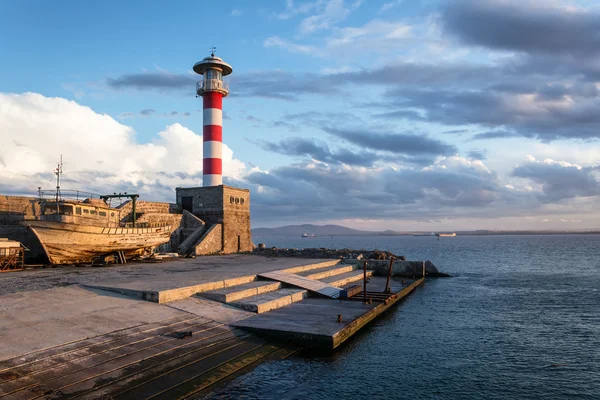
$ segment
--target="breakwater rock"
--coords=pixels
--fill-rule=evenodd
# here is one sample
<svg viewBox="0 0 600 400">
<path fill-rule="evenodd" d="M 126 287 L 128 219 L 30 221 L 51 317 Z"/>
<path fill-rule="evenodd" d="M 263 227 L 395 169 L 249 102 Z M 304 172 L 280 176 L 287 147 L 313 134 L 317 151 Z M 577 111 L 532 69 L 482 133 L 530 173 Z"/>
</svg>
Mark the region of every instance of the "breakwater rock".
<svg viewBox="0 0 600 400">
<path fill-rule="evenodd" d="M 422 261 L 416 261 L 396 260 L 392 266 L 392 276 L 405 277 L 409 278 L 418 277 L 422 277 L 423 273 L 423 263 L 425 263 L 425 275 L 431 277 L 450 277 L 450 275 L 440 272 L 434 264 L 430 260 Z M 387 276 L 389 269 L 389 261 L 369 260 L 368 264 L 368 268 L 374 271 L 374 274 L 380 276 Z M 362 266 L 360 261 L 356 262 Z"/>
<path fill-rule="evenodd" d="M 306 248 L 302 249 L 290 248 L 278 248 L 274 247 L 268 248 L 260 248 L 260 246 L 252 253 L 270 257 L 292 257 L 313 258 L 350 259 L 384 260 L 388 260 L 392 257 L 398 260 L 405 260 L 405 257 L 401 255 L 396 255 L 388 251 L 374 250 L 339 249 L 315 248 Z"/>
</svg>

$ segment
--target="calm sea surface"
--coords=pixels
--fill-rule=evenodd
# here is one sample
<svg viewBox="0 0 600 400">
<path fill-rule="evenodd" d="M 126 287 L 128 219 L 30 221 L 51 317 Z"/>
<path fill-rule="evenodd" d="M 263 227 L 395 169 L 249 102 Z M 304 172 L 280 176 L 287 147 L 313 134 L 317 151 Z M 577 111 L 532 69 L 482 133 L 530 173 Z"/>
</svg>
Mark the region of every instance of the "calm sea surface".
<svg viewBox="0 0 600 400">
<path fill-rule="evenodd" d="M 567 398 L 600 399 L 600 235 L 563 235 L 557 236 L 460 236 L 438 240 L 430 237 L 345 237 L 300 239 L 255 238 L 255 242 L 265 242 L 267 246 L 349 248 L 390 250 L 411 259 L 431 259 L 442 272 L 453 274 L 453 278 L 431 280 L 332 355 L 305 354 L 282 361 L 264 364 L 212 394 L 208 398 L 287 399 L 422 399 L 558 399 Z"/>
</svg>

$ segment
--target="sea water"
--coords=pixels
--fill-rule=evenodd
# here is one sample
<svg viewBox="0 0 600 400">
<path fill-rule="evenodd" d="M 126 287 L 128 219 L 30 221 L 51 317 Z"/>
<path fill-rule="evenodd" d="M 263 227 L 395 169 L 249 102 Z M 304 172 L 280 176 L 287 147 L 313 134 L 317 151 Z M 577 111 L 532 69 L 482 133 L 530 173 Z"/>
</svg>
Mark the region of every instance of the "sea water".
<svg viewBox="0 0 600 400">
<path fill-rule="evenodd" d="M 303 248 L 312 247 L 371 249 L 389 250 L 413 260 L 431 259 L 442 272 L 450 273 L 454 277 L 432 279 L 332 354 L 303 353 L 285 360 L 263 364 L 207 396 L 216 399 L 430 399 L 600 399 L 600 235 L 550 235 L 546 236 L 461 236 L 437 239 L 433 237 L 376 237 L 254 238 L 268 246 Z"/>
</svg>

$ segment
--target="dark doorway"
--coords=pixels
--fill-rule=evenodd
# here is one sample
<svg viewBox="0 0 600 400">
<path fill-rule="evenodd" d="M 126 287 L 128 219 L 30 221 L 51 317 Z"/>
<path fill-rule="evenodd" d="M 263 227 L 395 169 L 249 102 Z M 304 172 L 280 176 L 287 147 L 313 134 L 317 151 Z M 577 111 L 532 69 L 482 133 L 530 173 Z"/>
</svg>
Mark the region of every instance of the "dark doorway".
<svg viewBox="0 0 600 400">
<path fill-rule="evenodd" d="M 241 239 L 239 235 L 237 237 L 238 250 L 236 251 L 241 252 Z"/>
<path fill-rule="evenodd" d="M 191 212 L 193 212 L 193 197 L 191 196 L 184 196 L 186 197 L 182 197 L 182 209 Z"/>
</svg>

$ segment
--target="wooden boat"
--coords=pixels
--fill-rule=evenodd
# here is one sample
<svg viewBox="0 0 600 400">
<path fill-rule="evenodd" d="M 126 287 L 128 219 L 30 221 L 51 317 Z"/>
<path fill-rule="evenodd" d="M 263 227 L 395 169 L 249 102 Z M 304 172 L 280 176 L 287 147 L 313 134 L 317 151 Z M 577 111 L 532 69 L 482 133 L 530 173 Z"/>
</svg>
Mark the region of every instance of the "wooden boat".
<svg viewBox="0 0 600 400">
<path fill-rule="evenodd" d="M 132 223 L 121 222 L 127 215 L 122 216 L 120 208 L 112 208 L 104 200 L 96 199 L 86 199 L 82 201 L 68 200 L 40 201 L 40 214 L 36 220 L 20 221 L 38 238 L 51 264 L 64 264 L 91 263 L 98 257 L 122 251 L 128 257 L 151 251 L 155 247 L 169 241 L 172 227 L 166 224 L 155 224 L 135 223 L 135 210 Z"/>
</svg>

